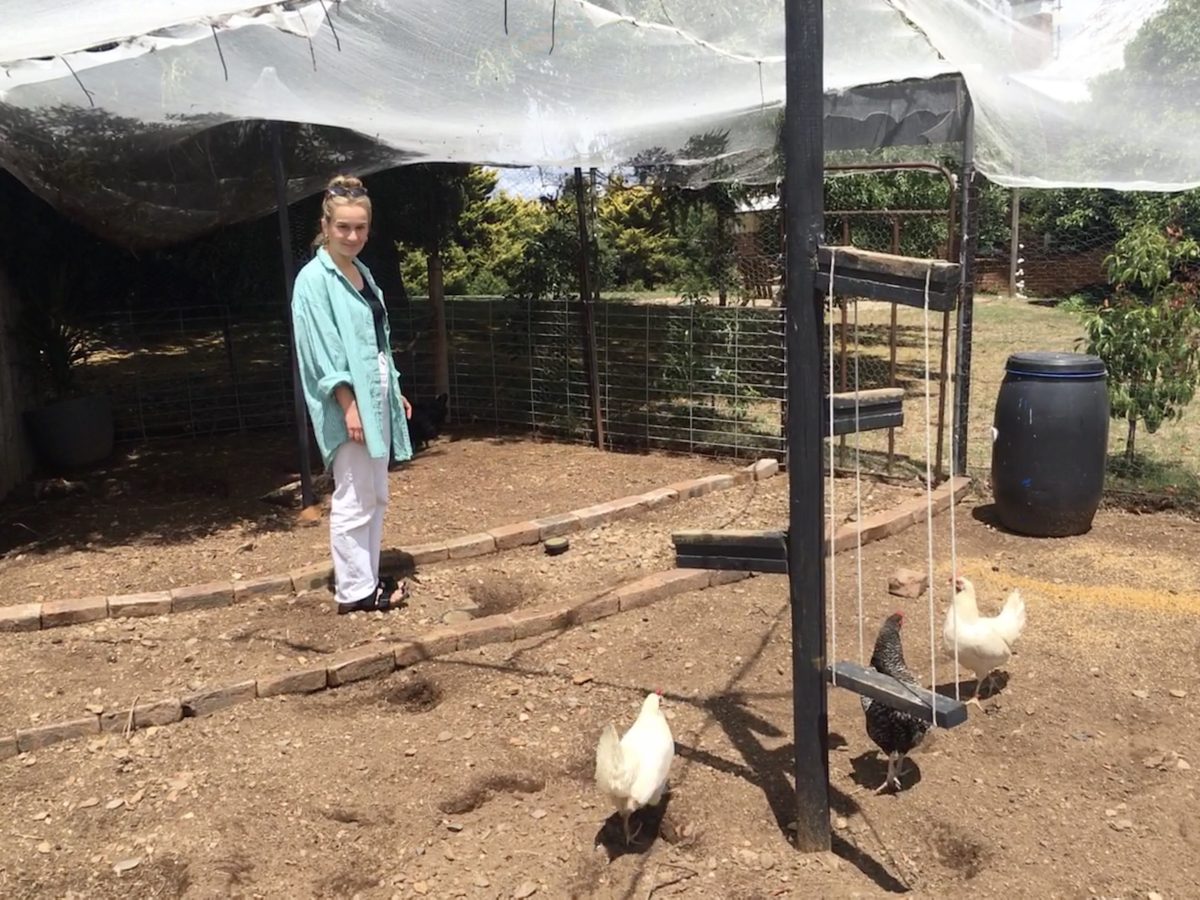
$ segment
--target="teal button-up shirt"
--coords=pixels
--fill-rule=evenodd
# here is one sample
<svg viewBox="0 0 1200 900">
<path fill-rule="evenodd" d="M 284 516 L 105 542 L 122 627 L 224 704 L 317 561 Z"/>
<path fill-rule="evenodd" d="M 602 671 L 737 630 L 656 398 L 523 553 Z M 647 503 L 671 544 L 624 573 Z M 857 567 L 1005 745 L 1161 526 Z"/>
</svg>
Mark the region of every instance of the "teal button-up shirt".
<svg viewBox="0 0 1200 900">
<path fill-rule="evenodd" d="M 333 392 L 340 383 L 353 388 L 362 420 L 366 448 L 371 458 L 382 458 L 388 453 L 389 437 L 383 430 L 383 404 L 387 402 L 391 421 L 390 448 L 397 462 L 411 459 L 412 450 L 401 398 L 399 378 L 390 350 L 386 353 L 389 373 L 387 398 L 383 396 L 374 321 L 369 305 L 337 267 L 324 247 L 296 276 L 291 307 L 302 389 L 326 470 L 330 470 L 336 449 L 349 439 L 342 410 Z M 355 259 L 355 264 L 382 303 L 383 295 L 366 266 Z M 390 349 L 390 329 L 385 319 L 384 329 Z"/>
</svg>

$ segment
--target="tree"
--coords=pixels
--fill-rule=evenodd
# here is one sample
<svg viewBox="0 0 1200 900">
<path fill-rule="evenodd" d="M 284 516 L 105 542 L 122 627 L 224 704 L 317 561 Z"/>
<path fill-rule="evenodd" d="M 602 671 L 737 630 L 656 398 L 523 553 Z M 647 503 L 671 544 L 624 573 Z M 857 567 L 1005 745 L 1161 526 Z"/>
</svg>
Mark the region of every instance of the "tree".
<svg viewBox="0 0 1200 900">
<path fill-rule="evenodd" d="M 1137 423 L 1142 420 L 1148 432 L 1155 433 L 1164 421 L 1179 418 L 1195 394 L 1200 374 L 1200 313 L 1197 309 L 1197 284 L 1187 279 L 1189 266 L 1200 257 L 1200 247 L 1195 240 L 1184 238 L 1177 228 L 1165 230 L 1143 224 L 1118 241 L 1113 254 L 1106 261 L 1110 281 L 1115 287 L 1115 295 L 1099 308 L 1084 314 L 1087 351 L 1099 356 L 1107 366 L 1111 416 L 1127 419 L 1126 463 L 1134 461 Z"/>
<path fill-rule="evenodd" d="M 449 348 L 445 314 L 443 276 L 443 252 L 455 235 L 468 198 L 467 183 L 471 171 L 469 166 L 453 164 L 418 164 L 377 173 L 371 180 L 373 202 L 390 223 L 387 236 L 399 246 L 405 244 L 419 248 L 426 256 L 428 293 L 432 319 L 434 371 L 434 394 L 450 393 Z"/>
</svg>

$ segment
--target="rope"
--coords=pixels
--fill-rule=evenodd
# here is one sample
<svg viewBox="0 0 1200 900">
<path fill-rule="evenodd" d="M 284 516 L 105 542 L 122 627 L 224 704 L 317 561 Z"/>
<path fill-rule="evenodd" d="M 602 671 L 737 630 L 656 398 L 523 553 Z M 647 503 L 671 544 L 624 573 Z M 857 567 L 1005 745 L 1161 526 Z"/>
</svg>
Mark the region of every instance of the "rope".
<svg viewBox="0 0 1200 900">
<path fill-rule="evenodd" d="M 828 449 L 829 469 L 829 526 L 827 534 L 829 608 L 831 615 L 831 652 L 834 662 L 832 684 L 837 685 L 836 663 L 837 659 L 837 603 L 835 549 L 836 521 L 836 494 L 833 446 L 834 426 L 834 330 L 833 322 L 834 280 L 836 248 L 831 248 L 828 295 L 829 310 L 828 321 L 828 343 L 827 352 L 829 367 L 828 419 L 829 437 Z"/>
<path fill-rule="evenodd" d="M 860 351 L 858 321 L 858 300 L 855 298 L 853 326 L 855 354 L 854 360 L 855 410 L 855 477 L 856 499 L 856 572 L 859 657 L 861 665 L 866 665 L 864 629 L 863 594 L 862 529 L 863 521 L 861 479 L 860 381 L 859 370 Z"/>
<path fill-rule="evenodd" d="M 930 377 L 930 282 L 932 270 L 932 265 L 927 269 L 924 292 L 924 313 L 923 317 L 924 341 L 925 387 L 924 394 L 926 451 L 925 455 L 927 515 L 927 561 L 929 585 L 928 590 L 928 613 L 930 638 L 931 684 L 929 690 L 931 710 L 936 710 L 936 662 L 934 583 L 932 449 L 932 428 Z M 936 727 L 936 711 L 933 720 Z"/>
</svg>

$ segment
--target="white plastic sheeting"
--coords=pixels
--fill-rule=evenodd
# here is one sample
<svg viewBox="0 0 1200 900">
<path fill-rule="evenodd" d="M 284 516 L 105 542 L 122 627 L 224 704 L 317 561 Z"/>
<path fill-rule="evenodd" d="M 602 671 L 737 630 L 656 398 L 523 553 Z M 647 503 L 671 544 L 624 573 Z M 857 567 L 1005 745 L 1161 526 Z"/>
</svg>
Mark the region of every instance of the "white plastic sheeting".
<svg viewBox="0 0 1200 900">
<path fill-rule="evenodd" d="M 304 0 L 264 6 L 229 0 L 0 0 L 0 162 L 37 191 L 61 203 L 70 194 L 80 209 L 101 201 L 141 203 L 148 227 L 156 214 L 193 208 L 199 215 L 177 227 L 179 234 L 238 216 L 228 189 L 258 163 L 214 162 L 210 199 L 197 176 L 181 197 L 166 175 L 138 171 L 138 161 L 169 150 L 189 156 L 213 127 L 241 120 L 276 119 L 319 126 L 328 158 L 311 160 L 307 177 L 341 165 L 379 167 L 415 160 L 613 168 L 646 153 L 696 166 L 697 178 L 772 178 L 779 115 L 784 95 L 783 0 L 407 0 Z M 1169 0 L 825 0 L 825 75 L 827 92 L 962 73 L 976 108 L 978 166 L 989 178 L 1011 186 L 1080 186 L 1172 190 L 1200 185 L 1197 100 L 1175 89 L 1171 66 L 1150 66 L 1143 51 L 1135 68 L 1125 71 L 1125 50 Z M 226 152 L 259 153 L 259 141 L 232 143 L 225 136 L 217 142 Z M 887 100 L 881 107 L 853 103 L 863 117 L 889 113 Z"/>
</svg>

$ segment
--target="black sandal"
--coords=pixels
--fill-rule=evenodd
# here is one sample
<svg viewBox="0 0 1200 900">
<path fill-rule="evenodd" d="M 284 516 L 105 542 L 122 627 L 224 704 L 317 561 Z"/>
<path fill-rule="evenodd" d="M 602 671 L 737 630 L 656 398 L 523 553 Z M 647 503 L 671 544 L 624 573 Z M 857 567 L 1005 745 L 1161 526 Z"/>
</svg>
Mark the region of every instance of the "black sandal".
<svg viewBox="0 0 1200 900">
<path fill-rule="evenodd" d="M 393 607 L 393 598 L 396 597 L 395 606 L 398 607 L 403 605 L 408 596 L 407 584 L 402 581 L 398 582 L 393 576 L 381 576 L 378 586 L 378 598 L 376 602 L 376 608 L 382 611 L 387 611 Z"/>
<path fill-rule="evenodd" d="M 377 608 L 377 602 L 376 595 L 373 593 L 372 595 L 350 603 L 337 603 L 337 615 L 344 615 L 356 612 L 367 612 L 372 611 Z"/>
</svg>

